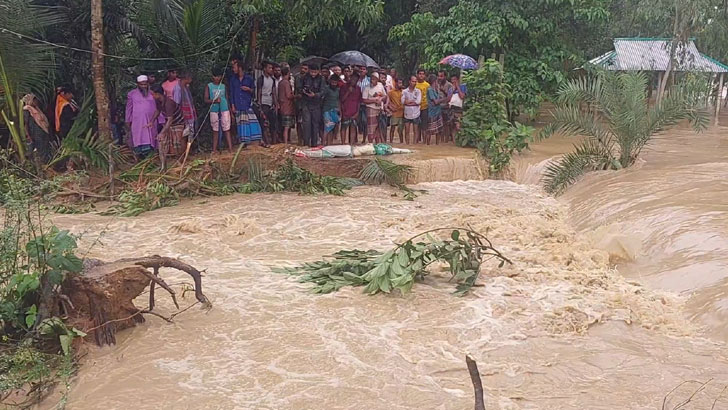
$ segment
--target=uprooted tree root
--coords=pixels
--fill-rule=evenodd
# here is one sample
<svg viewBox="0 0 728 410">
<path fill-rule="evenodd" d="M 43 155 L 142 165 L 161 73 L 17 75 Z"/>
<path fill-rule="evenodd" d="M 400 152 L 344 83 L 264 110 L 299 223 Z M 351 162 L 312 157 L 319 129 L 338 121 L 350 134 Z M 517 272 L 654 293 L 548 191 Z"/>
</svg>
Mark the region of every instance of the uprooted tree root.
<svg viewBox="0 0 728 410">
<path fill-rule="evenodd" d="M 175 305 L 179 309 L 176 293 L 159 275 L 159 269 L 163 267 L 172 268 L 185 272 L 191 276 L 194 282 L 195 304 L 200 303 L 207 307 L 212 306 L 202 291 L 201 272 L 192 266 L 173 258 L 156 256 L 124 259 L 108 263 L 97 260 L 86 260 L 84 274 L 76 276 L 64 282 L 63 292 L 68 298 L 68 302 L 71 308 L 68 323 L 82 330 L 95 340 L 99 346 L 115 344 L 117 332 L 145 321 L 143 314 L 150 314 L 160 317 L 169 322 L 178 314 L 190 308 L 191 306 L 177 312 L 170 317 L 165 317 L 153 312 L 155 291 L 157 285 L 169 293 Z M 132 303 L 145 289 L 150 285 L 149 298 L 149 306 L 145 309 L 139 309 Z"/>
</svg>

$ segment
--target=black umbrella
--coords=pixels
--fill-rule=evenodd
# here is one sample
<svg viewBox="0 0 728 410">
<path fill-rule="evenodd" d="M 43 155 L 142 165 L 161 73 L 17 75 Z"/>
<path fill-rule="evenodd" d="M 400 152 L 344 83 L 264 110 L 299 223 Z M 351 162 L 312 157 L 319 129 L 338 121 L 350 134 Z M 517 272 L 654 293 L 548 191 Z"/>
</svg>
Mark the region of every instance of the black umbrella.
<svg viewBox="0 0 728 410">
<path fill-rule="evenodd" d="M 327 62 L 328 62 L 328 59 L 324 57 L 309 55 L 311 56 L 304 57 L 299 60 L 299 64 L 308 63 L 306 64 L 313 65 L 322 65 Z"/>
<path fill-rule="evenodd" d="M 330 60 L 338 62 L 345 65 L 351 65 L 371 67 L 375 68 L 379 68 L 379 66 L 372 58 L 365 54 L 359 51 L 353 50 L 338 53 L 331 57 Z"/>
</svg>

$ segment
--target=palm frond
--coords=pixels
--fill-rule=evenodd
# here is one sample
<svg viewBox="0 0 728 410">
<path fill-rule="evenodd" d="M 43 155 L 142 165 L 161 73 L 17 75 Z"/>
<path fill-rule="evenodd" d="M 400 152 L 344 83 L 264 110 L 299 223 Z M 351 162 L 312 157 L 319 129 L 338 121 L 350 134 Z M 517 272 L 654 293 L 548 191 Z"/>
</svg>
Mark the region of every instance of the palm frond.
<svg viewBox="0 0 728 410">
<path fill-rule="evenodd" d="M 53 50 L 51 46 L 35 43 L 25 38 L 16 36 L 8 31 L 0 31 L 0 55 L 3 60 L 8 81 L 18 95 L 30 91 L 31 85 L 47 76 L 47 71 L 54 66 L 53 58 Z M 0 3 L 0 27 L 33 38 L 39 37 L 47 27 L 63 23 L 63 17 L 54 8 L 33 5 L 30 0 L 6 0 Z M 0 96 L 5 95 L 4 91 L 0 89 Z"/>
<path fill-rule="evenodd" d="M 647 131 L 651 134 L 655 134 L 675 125 L 684 120 L 689 120 L 696 131 L 702 131 L 707 128 L 709 122 L 710 116 L 707 108 L 697 95 L 696 85 L 683 83 L 675 86 L 672 89 L 668 90 L 663 98 L 649 113 L 647 123 Z"/>
<path fill-rule="evenodd" d="M 79 112 L 66 137 L 80 138 L 86 135 L 90 129 L 95 125 L 95 100 L 93 91 L 88 91 L 80 107 Z"/>
<path fill-rule="evenodd" d="M 597 142 L 592 139 L 588 139 L 575 147 L 575 151 L 565 155 L 559 160 L 548 164 L 544 173 L 543 180 L 545 190 L 549 193 L 556 195 L 563 193 L 566 188 L 580 179 L 586 173 L 590 171 L 608 169 L 615 161 L 611 151 L 607 150 L 603 145 Z"/>
<path fill-rule="evenodd" d="M 377 157 L 371 161 L 360 171 L 359 176 L 360 180 L 367 184 L 379 184 L 386 183 L 392 186 L 400 187 L 404 185 L 408 177 L 412 174 L 413 170 L 411 166 L 403 164 L 397 164 L 391 161 Z"/>
<path fill-rule="evenodd" d="M 582 135 L 590 137 L 572 153 L 549 165 L 544 176 L 545 189 L 549 192 L 558 194 L 588 171 L 599 169 L 618 168 L 632 166 L 642 150 L 654 135 L 686 119 L 692 122 L 697 131 L 704 129 L 709 121 L 708 111 L 704 109 L 708 87 L 695 79 L 684 81 L 673 87 L 656 107 L 650 109 L 647 92 L 649 83 L 646 73 L 616 73 L 600 71 L 593 76 L 571 81 L 561 88 L 557 107 L 552 113 L 554 121 L 542 130 L 540 137 L 545 138 L 556 132 L 572 135 Z M 590 104 L 589 110 L 583 110 L 581 105 L 586 102 Z"/>
<path fill-rule="evenodd" d="M 565 105 L 556 108 L 552 113 L 553 121 L 545 128 L 543 132 L 552 133 L 559 133 L 568 136 L 581 135 L 590 136 L 607 145 L 611 142 L 611 134 L 609 130 L 605 129 L 599 117 L 594 113 L 584 112 L 574 105 Z"/>
<path fill-rule="evenodd" d="M 570 80 L 562 84 L 559 88 L 557 101 L 559 104 L 578 105 L 582 103 L 591 104 L 598 104 L 602 102 L 602 83 L 601 76 L 598 75 L 592 78 L 583 77 Z"/>
<path fill-rule="evenodd" d="M 128 148 L 119 146 L 103 141 L 97 137 L 93 130 L 89 128 L 86 135 L 82 138 L 77 136 L 69 136 L 64 138 L 55 156 L 47 166 L 50 167 L 64 160 L 70 159 L 88 169 L 91 168 L 99 170 L 105 173 L 109 170 L 109 161 L 112 160 L 117 164 L 128 162 L 129 158 Z"/>
</svg>

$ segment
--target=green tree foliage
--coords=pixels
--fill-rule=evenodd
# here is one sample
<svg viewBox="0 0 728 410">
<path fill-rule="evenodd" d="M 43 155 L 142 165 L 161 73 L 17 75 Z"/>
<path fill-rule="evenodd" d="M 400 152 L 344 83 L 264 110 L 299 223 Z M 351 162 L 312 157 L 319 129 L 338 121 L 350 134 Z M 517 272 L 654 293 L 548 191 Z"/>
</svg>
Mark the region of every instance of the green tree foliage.
<svg viewBox="0 0 728 410">
<path fill-rule="evenodd" d="M 489 161 L 491 173 L 499 173 L 507 167 L 513 154 L 522 151 L 527 148 L 533 132 L 533 128 L 522 125 L 517 122 L 511 123 L 508 119 L 506 108 L 506 102 L 511 94 L 509 85 L 504 81 L 501 65 L 493 60 L 486 60 L 479 69 L 465 74 L 463 81 L 468 84 L 468 103 L 466 107 L 462 123 L 462 127 L 456 138 L 456 143 L 460 146 L 469 146 L 477 148 L 482 155 Z"/>
<path fill-rule="evenodd" d="M 626 168 L 633 165 L 642 150 L 654 136 L 674 126 L 683 120 L 689 120 L 698 131 L 707 127 L 709 114 L 705 108 L 706 102 L 705 83 L 695 78 L 684 80 L 669 90 L 661 102 L 654 106 L 649 105 L 648 94 L 648 77 L 643 73 L 625 73 L 619 74 L 604 71 L 588 77 L 572 80 L 562 86 L 559 92 L 558 105 L 553 113 L 553 121 L 544 131 L 545 138 L 557 132 L 566 135 L 583 135 L 587 138 L 576 146 L 575 151 L 548 165 L 544 177 L 545 188 L 549 193 L 559 194 L 589 171 Z"/>
<path fill-rule="evenodd" d="M 607 24 L 609 15 L 607 7 L 609 0 L 522 0 L 507 2 L 492 0 L 459 0 L 457 4 L 438 15 L 434 13 L 414 14 L 409 22 L 392 28 L 389 39 L 405 51 L 408 59 L 416 59 L 425 67 L 434 68 L 440 59 L 453 53 L 464 53 L 475 57 L 495 54 L 505 54 L 505 78 L 512 91 L 509 97 L 509 114 L 511 118 L 521 112 L 534 114 L 544 96 L 555 91 L 560 83 L 565 79 L 564 72 L 582 63 L 585 59 L 584 46 L 592 41 L 590 37 L 599 32 L 592 27 Z"/>
</svg>

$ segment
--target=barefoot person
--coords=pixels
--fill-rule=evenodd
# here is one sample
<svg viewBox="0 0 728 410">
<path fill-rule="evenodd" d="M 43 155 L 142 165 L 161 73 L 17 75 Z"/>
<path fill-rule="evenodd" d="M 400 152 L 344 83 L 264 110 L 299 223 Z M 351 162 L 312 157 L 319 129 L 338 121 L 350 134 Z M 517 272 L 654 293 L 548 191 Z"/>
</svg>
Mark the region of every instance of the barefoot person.
<svg viewBox="0 0 728 410">
<path fill-rule="evenodd" d="M 410 76 L 409 87 L 403 90 L 401 100 L 404 107 L 405 140 L 405 143 L 408 144 L 416 142 L 421 120 L 420 117 L 420 109 L 422 97 L 421 91 L 416 87 L 417 83 L 417 78 L 414 76 Z M 410 131 L 414 131 L 412 134 L 412 140 L 410 140 Z"/>
<path fill-rule="evenodd" d="M 185 126 L 185 120 L 180 106 L 173 100 L 165 95 L 165 90 L 158 85 L 152 88 L 152 94 L 157 104 L 161 108 L 160 111 L 164 116 L 165 122 L 163 127 L 157 136 L 157 143 L 159 156 L 162 170 L 166 168 L 166 158 L 168 155 L 173 156 L 181 155 L 185 149 L 185 141 L 183 141 L 183 133 Z"/>
<path fill-rule="evenodd" d="M 242 61 L 238 61 L 232 65 L 233 74 L 229 79 L 231 111 L 235 117 L 239 142 L 246 145 L 262 141 L 262 130 L 257 117 L 251 105 L 255 89 L 255 81 L 252 76 L 246 73 Z"/>
<path fill-rule="evenodd" d="M 427 91 L 430 87 L 430 83 L 426 79 L 426 73 L 424 69 L 419 69 L 417 72 L 417 82 L 416 87 L 420 90 L 422 98 L 420 109 L 420 124 L 419 131 L 416 142 L 424 142 L 428 125 L 428 108 Z"/>
<path fill-rule="evenodd" d="M 365 89 L 362 98 L 363 103 L 366 104 L 366 138 L 369 143 L 378 143 L 382 142 L 382 133 L 380 129 L 380 121 L 379 117 L 383 110 L 384 105 L 386 101 L 386 92 L 383 85 L 379 80 L 378 73 L 373 72 L 370 77 L 370 84 Z"/>
<path fill-rule="evenodd" d="M 336 74 L 331 74 L 328 80 L 328 85 L 324 86 L 323 97 L 323 120 L 324 130 L 323 145 L 332 145 L 334 140 L 336 126 L 340 121 L 340 96 L 339 83 L 340 79 Z"/>
<path fill-rule="evenodd" d="M 233 153 L 230 130 L 231 126 L 231 121 L 227 97 L 226 88 L 222 81 L 223 71 L 219 68 L 212 69 L 212 82 L 208 83 L 206 89 L 204 96 L 205 102 L 211 105 L 210 112 L 210 122 L 213 133 L 213 137 L 212 150 L 214 155 L 217 151 L 219 140 L 218 134 L 221 126 L 226 139 L 230 153 Z"/>
<path fill-rule="evenodd" d="M 346 84 L 342 89 L 340 93 L 342 121 L 341 122 L 341 144 L 357 145 L 358 140 L 358 123 L 359 107 L 362 99 L 361 90 L 357 84 L 359 80 L 359 74 L 355 72 L 348 74 L 348 80 Z"/>
<path fill-rule="evenodd" d="M 452 126 L 453 136 L 456 136 L 460 129 L 463 113 L 464 102 L 467 94 L 467 89 L 465 85 L 460 84 L 460 80 L 459 75 L 455 74 L 451 76 L 451 83 L 453 86 L 453 92 L 449 104 L 452 115 Z"/>
<path fill-rule="evenodd" d="M 137 77 L 137 87 L 128 93 L 125 116 L 125 121 L 128 133 L 126 134 L 131 135 L 130 144 L 136 158 L 141 159 L 145 158 L 153 149 L 156 145 L 155 138 L 157 133 L 156 122 L 157 111 L 155 99 L 151 94 L 149 90 L 149 84 L 147 75 L 141 75 Z"/>
<path fill-rule="evenodd" d="M 391 114 L 390 121 L 390 126 L 389 139 L 390 145 L 394 140 L 395 128 L 399 136 L 399 142 L 404 143 L 403 131 L 404 125 L 404 107 L 402 103 L 402 93 L 403 83 L 402 79 L 395 78 L 393 81 L 393 89 L 388 94 L 388 110 Z"/>
<path fill-rule="evenodd" d="M 283 66 L 281 70 L 282 79 L 278 84 L 277 90 L 278 94 L 278 100 L 280 108 L 279 117 L 282 129 L 283 138 L 284 144 L 288 145 L 290 141 L 290 137 L 291 129 L 295 127 L 296 123 L 295 114 L 296 113 L 294 96 L 290 78 L 290 68 L 287 66 Z"/>
<path fill-rule="evenodd" d="M 441 97 L 436 84 L 436 76 L 432 73 L 429 78 L 429 83 L 432 84 L 427 90 L 428 116 L 428 121 L 427 130 L 425 138 L 426 144 L 430 145 L 432 137 L 434 137 L 436 146 L 440 142 L 442 135 L 444 126 L 443 123 L 441 102 L 448 97 Z"/>
</svg>

